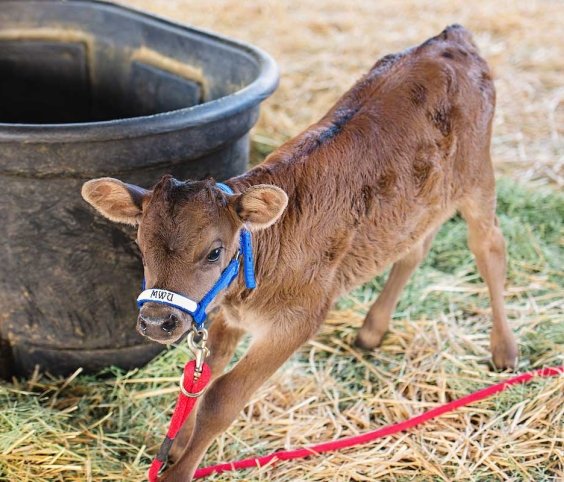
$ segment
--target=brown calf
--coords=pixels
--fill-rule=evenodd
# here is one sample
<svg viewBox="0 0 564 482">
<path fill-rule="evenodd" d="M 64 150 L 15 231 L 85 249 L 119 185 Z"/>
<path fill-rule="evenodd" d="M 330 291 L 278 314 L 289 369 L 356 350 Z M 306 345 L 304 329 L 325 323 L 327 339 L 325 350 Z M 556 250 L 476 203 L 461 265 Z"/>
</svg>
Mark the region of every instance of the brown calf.
<svg viewBox="0 0 564 482">
<path fill-rule="evenodd" d="M 468 223 L 468 243 L 490 292 L 493 315 L 491 346 L 494 364 L 499 368 L 513 368 L 518 350 L 504 311 L 503 296 L 505 272 L 504 240 L 495 217 L 495 186 L 490 154 L 491 125 L 495 101 L 494 87 L 487 64 L 479 55 L 467 31 L 455 25 L 418 47 L 381 59 L 321 120 L 271 154 L 265 162 L 243 175 L 226 181 L 236 194 L 227 196 L 211 181 L 178 181 L 166 175 L 150 192 L 112 179 L 91 180 L 84 185 L 83 197 L 111 220 L 138 225 L 138 243 L 143 254 L 147 286 L 168 289 L 197 300 L 212 286 L 238 248 L 238 234 L 243 224 L 253 232 L 258 286 L 253 292 L 246 289 L 241 277 L 213 303 L 222 308 L 210 327 L 210 363 L 215 380 L 199 402 L 198 413 L 187 422 L 175 447 L 179 461 L 163 475 L 166 481 L 188 481 L 212 440 L 229 426 L 257 388 L 281 366 L 288 357 L 317 332 L 335 298 L 393 265 L 384 289 L 368 313 L 355 343 L 370 350 L 380 344 L 403 287 L 428 251 L 435 233 L 443 222 L 459 211 Z M 177 309 L 149 302 L 142 307 L 139 320 L 148 336 L 166 344 L 177 340 L 191 325 L 190 317 Z M 229 373 L 222 373 L 244 331 L 253 335 L 248 352 Z"/>
</svg>

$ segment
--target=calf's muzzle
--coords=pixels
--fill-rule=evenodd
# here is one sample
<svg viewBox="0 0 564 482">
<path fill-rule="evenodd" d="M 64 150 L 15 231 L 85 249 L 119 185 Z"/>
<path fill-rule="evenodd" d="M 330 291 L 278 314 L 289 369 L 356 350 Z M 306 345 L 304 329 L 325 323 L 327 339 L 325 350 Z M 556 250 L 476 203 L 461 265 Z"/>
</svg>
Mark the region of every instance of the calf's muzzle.
<svg viewBox="0 0 564 482">
<path fill-rule="evenodd" d="M 180 338 L 191 327 L 191 318 L 187 315 L 176 308 L 162 305 L 161 304 L 148 302 L 143 305 L 140 310 L 137 322 L 137 329 L 140 334 L 158 342 L 167 344 L 172 343 Z"/>
</svg>

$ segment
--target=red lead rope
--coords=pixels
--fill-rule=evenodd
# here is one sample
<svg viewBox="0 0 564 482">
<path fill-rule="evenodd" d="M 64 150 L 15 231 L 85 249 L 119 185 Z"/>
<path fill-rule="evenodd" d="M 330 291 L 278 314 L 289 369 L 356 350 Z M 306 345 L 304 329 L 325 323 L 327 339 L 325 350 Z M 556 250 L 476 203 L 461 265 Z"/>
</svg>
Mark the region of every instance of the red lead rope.
<svg viewBox="0 0 564 482">
<path fill-rule="evenodd" d="M 359 445 L 412 428 L 427 421 L 458 408 L 484 399 L 501 392 L 514 385 L 528 382 L 535 377 L 550 377 L 564 374 L 564 366 L 543 368 L 519 375 L 477 391 L 461 398 L 439 406 L 422 414 L 401 422 L 355 436 L 347 437 L 324 443 L 294 450 L 276 452 L 265 456 L 246 459 L 220 464 L 199 469 L 195 473 L 194 478 L 202 478 L 212 474 L 249 468 L 261 467 L 269 463 L 275 463 L 279 461 L 301 458 Z"/>
<path fill-rule="evenodd" d="M 283 460 L 290 460 L 342 449 L 368 443 L 377 439 L 409 429 L 456 409 L 487 398 L 505 390 L 513 385 L 527 383 L 535 377 L 551 377 L 564 374 L 564 366 L 541 368 L 540 369 L 513 377 L 437 407 L 421 414 L 401 422 L 355 436 L 341 438 L 333 441 L 293 450 L 276 452 L 262 457 L 256 457 L 200 468 L 195 473 L 194 478 L 202 478 L 212 474 L 251 468 L 260 467 Z M 180 392 L 168 431 L 157 456 L 153 461 L 148 472 L 148 482 L 157 482 L 159 472 L 165 463 L 174 439 L 195 405 L 197 397 L 205 388 L 209 382 L 211 375 L 208 365 L 204 363 L 199 378 L 194 379 L 196 361 L 192 360 L 185 365 L 182 386 L 184 390 Z"/>
<path fill-rule="evenodd" d="M 192 360 L 185 364 L 183 373 L 182 384 L 183 390 L 180 391 L 167 433 L 165 438 L 156 457 L 152 462 L 147 475 L 149 482 L 157 482 L 159 473 L 166 462 L 172 444 L 180 429 L 193 409 L 198 397 L 203 391 L 209 382 L 211 376 L 211 372 L 207 364 L 203 363 L 201 372 L 198 377 L 195 377 L 196 360 Z"/>
</svg>

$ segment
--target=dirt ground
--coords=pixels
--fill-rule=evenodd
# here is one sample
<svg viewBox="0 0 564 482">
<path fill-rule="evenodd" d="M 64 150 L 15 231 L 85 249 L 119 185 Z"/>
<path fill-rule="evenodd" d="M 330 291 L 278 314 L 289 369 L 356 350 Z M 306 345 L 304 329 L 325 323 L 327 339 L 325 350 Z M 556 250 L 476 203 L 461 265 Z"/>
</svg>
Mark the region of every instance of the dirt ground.
<svg viewBox="0 0 564 482">
<path fill-rule="evenodd" d="M 516 0 L 485 1 L 443 0 L 369 0 L 347 1 L 325 0 L 253 1 L 209 0 L 204 2 L 191 0 L 127 0 L 122 3 L 189 24 L 252 43 L 270 53 L 280 65 L 281 79 L 279 90 L 263 105 L 261 118 L 255 132 L 255 141 L 276 145 L 297 133 L 324 114 L 336 99 L 380 57 L 419 43 L 441 31 L 447 24 L 460 23 L 474 32 L 475 40 L 494 71 L 498 96 L 498 105 L 494 128 L 493 155 L 498 171 L 523 181 L 562 185 L 564 181 L 564 148 L 562 137 L 564 126 L 564 4 L 558 0 L 531 1 Z"/>
</svg>

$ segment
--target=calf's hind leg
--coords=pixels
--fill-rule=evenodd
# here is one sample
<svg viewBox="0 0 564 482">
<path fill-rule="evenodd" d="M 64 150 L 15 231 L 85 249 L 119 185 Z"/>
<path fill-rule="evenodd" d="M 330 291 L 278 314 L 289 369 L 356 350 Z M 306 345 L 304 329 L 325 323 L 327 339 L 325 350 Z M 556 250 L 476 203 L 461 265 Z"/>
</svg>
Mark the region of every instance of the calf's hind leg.
<svg viewBox="0 0 564 482">
<path fill-rule="evenodd" d="M 438 228 L 426 236 L 422 241 L 417 244 L 402 258 L 394 263 L 384 286 L 381 292 L 369 311 L 359 332 L 355 341 L 355 345 L 367 349 L 372 349 L 380 345 L 383 338 L 388 329 L 390 320 L 395 310 L 402 291 L 412 274 L 426 256 L 430 248 Z"/>
<path fill-rule="evenodd" d="M 460 207 L 460 211 L 468 226 L 468 245 L 475 258 L 479 273 L 484 280 L 488 288 L 492 307 L 493 326 L 490 336 L 490 343 L 493 362 L 496 368 L 501 369 L 514 368 L 516 365 L 518 349 L 513 333 L 507 322 L 503 299 L 506 270 L 505 242 L 495 215 L 495 191 L 484 194 L 480 192 L 471 199 L 466 200 Z"/>
</svg>

